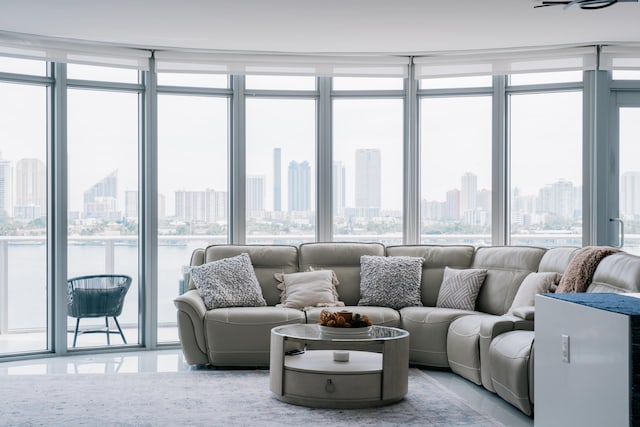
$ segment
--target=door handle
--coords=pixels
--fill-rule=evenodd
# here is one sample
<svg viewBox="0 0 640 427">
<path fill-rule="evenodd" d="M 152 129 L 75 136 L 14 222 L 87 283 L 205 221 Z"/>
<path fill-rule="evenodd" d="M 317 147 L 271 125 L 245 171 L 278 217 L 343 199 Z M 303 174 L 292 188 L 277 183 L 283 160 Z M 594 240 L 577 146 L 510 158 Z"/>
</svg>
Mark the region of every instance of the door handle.
<svg viewBox="0 0 640 427">
<path fill-rule="evenodd" d="M 615 222 L 619 224 L 620 233 L 619 234 L 619 245 L 615 246 L 617 248 L 622 248 L 624 245 L 624 223 L 622 219 L 620 218 L 610 218 L 609 221 L 611 222 Z"/>
</svg>

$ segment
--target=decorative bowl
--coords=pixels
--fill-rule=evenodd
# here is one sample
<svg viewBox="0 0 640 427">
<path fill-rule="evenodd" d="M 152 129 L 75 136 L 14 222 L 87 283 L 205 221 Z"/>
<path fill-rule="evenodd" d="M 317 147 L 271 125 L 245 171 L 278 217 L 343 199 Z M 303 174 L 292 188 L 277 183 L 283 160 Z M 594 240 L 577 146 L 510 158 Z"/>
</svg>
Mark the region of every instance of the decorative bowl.
<svg viewBox="0 0 640 427">
<path fill-rule="evenodd" d="M 338 338 L 348 338 L 365 337 L 369 337 L 371 332 L 372 326 L 354 328 L 334 327 L 330 327 L 326 326 L 318 325 L 320 331 L 322 335 L 329 337 Z"/>
</svg>

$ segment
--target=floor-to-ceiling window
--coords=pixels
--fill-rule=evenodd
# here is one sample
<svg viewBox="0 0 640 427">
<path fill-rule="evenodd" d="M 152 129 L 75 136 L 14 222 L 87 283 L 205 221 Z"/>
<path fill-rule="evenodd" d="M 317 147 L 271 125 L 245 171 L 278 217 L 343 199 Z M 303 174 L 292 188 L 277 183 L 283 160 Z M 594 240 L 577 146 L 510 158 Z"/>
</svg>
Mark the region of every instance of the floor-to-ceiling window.
<svg viewBox="0 0 640 427">
<path fill-rule="evenodd" d="M 149 72 L 151 82 L 157 76 L 157 96 L 148 96 L 149 106 L 141 96 L 145 89 L 136 70 L 67 64 L 67 80 L 56 81 L 47 75 L 47 62 L 3 58 L 0 63 L 0 202 L 3 209 L 0 236 L 0 298 L 0 355 L 51 350 L 48 305 L 51 284 L 47 282 L 47 213 L 57 200 L 42 200 L 40 189 L 53 169 L 47 162 L 47 150 L 67 157 L 68 201 L 67 276 L 121 272 L 134 278 L 120 320 L 130 345 L 141 344 L 142 326 L 156 329 L 157 343 L 174 343 L 178 340 L 173 299 L 186 288 L 185 273 L 193 249 L 215 243 L 274 243 L 295 244 L 317 240 L 380 241 L 388 245 L 411 241 L 429 244 L 524 244 L 540 246 L 580 245 L 583 240 L 583 109 L 590 87 L 583 87 L 582 72 L 519 74 L 501 77 L 421 78 L 413 100 L 413 86 L 398 78 L 272 76 Z M 634 187 L 637 106 L 620 106 L 620 206 L 627 245 L 636 231 L 637 216 L 629 194 Z M 157 183 L 157 247 L 141 253 L 140 192 Z M 47 118 L 55 115 L 69 129 L 47 146 Z M 80 335 L 77 349 L 107 345 L 104 335 Z M 158 164 L 149 165 L 140 137 L 156 144 Z M 157 260 L 157 281 L 146 281 L 138 267 Z M 637 91 L 638 73 L 632 73 L 622 89 L 613 81 L 611 90 Z M 62 91 L 68 102 L 57 105 L 49 95 L 50 86 Z M 143 283 L 158 302 L 154 307 L 145 306 Z M 145 111 L 157 110 L 157 121 L 142 126 Z M 144 181 L 150 176 L 139 164 L 157 168 L 157 182 Z M 152 312 L 153 325 L 140 323 L 142 309 Z M 103 327 L 103 319 L 87 320 L 80 328 Z M 419 182 L 419 195 L 406 192 L 404 184 Z M 67 336 L 71 348 L 75 319 L 69 318 Z M 402 223 L 419 217 L 419 230 Z M 419 154 L 415 160 L 404 153 L 407 146 Z M 68 142 L 57 147 L 55 140 L 66 135 Z M 408 114 L 408 104 L 417 106 L 417 115 Z M 505 138 L 493 131 L 499 128 L 504 122 Z M 415 170 L 419 177 L 405 178 Z M 505 157 L 495 156 L 503 148 Z"/>
<path fill-rule="evenodd" d="M 229 207 L 228 174 L 228 120 L 229 112 L 228 75 L 158 73 L 158 192 L 157 196 L 158 234 L 158 270 L 157 274 L 158 308 L 157 338 L 159 343 L 178 341 L 175 308 L 172 300 L 187 289 L 188 282 L 187 267 L 194 249 L 228 242 Z"/>
<path fill-rule="evenodd" d="M 7 354 L 44 351 L 50 347 L 47 339 L 49 326 L 47 320 L 47 151 L 47 93 L 49 84 L 45 83 L 47 66 L 45 62 L 0 57 L 0 71 L 6 78 L 0 77 L 0 356 Z M 24 80 L 20 83 L 15 79 L 18 75 Z"/>
<path fill-rule="evenodd" d="M 443 244 L 462 243 L 478 245 L 491 245 L 492 167 L 492 132 L 491 123 L 492 111 L 491 76 L 477 77 L 424 79 L 420 81 L 420 177 L 421 189 L 420 204 L 421 224 L 420 243 Z"/>
<path fill-rule="evenodd" d="M 139 90 L 129 88 L 138 82 L 138 71 L 68 64 L 68 90 L 67 94 L 68 161 L 68 225 L 67 272 L 69 278 L 99 274 L 122 274 L 130 276 L 133 280 L 124 300 L 122 313 L 118 318 L 128 344 L 139 344 L 139 276 L 138 272 L 139 256 L 138 234 L 139 220 L 138 198 L 139 130 Z M 77 339 L 77 348 L 107 345 L 104 334 L 81 334 Z M 81 319 L 80 331 L 105 327 L 105 317 Z M 76 319 L 69 317 L 68 347 L 72 348 Z M 120 335 L 111 335 L 113 344 L 123 344 Z M 111 328 L 116 329 L 112 319 L 108 319 Z"/>
<path fill-rule="evenodd" d="M 315 77 L 291 76 L 250 76 L 245 77 L 246 93 L 246 148 L 245 177 L 246 243 L 257 243 L 297 244 L 315 240 L 316 226 L 315 209 L 316 169 L 316 106 L 315 91 L 316 81 Z"/>
<path fill-rule="evenodd" d="M 509 94 L 510 193 L 511 245 L 526 244 L 547 247 L 582 244 L 582 74 L 578 72 L 565 73 L 550 73 L 512 76 L 510 82 L 514 90 Z M 568 89 L 562 90 L 548 85 L 565 83 Z"/>
<path fill-rule="evenodd" d="M 333 218 L 333 240 L 338 241 L 378 241 L 388 244 L 400 244 L 403 240 L 403 150 L 403 103 L 402 78 L 364 78 L 338 77 L 333 79 L 332 106 L 332 183 Z"/>
</svg>

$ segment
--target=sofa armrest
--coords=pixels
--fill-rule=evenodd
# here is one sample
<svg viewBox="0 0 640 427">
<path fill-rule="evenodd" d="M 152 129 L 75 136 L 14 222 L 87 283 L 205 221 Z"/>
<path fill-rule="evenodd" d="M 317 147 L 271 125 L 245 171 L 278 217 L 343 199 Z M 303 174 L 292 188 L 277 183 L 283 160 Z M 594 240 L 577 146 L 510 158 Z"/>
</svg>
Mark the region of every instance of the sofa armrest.
<svg viewBox="0 0 640 427">
<path fill-rule="evenodd" d="M 501 316 L 494 316 L 483 319 L 480 328 L 479 340 L 480 362 L 480 370 L 482 385 L 489 391 L 495 392 L 491 379 L 491 365 L 489 361 L 489 350 L 491 342 L 498 335 L 517 329 L 516 326 L 524 319 L 510 315 L 505 315 Z"/>
<path fill-rule="evenodd" d="M 185 357 L 190 364 L 207 364 L 206 347 L 206 342 L 204 332 L 204 318 L 207 310 L 201 297 L 198 291 L 194 289 L 186 292 L 174 299 L 174 304 L 178 311 L 177 315 L 178 329 L 180 340 Z"/>
<path fill-rule="evenodd" d="M 520 307 L 512 311 L 513 316 L 514 316 L 526 321 L 534 321 L 535 319 L 535 307 L 533 306 L 523 306 L 525 307 Z"/>
</svg>

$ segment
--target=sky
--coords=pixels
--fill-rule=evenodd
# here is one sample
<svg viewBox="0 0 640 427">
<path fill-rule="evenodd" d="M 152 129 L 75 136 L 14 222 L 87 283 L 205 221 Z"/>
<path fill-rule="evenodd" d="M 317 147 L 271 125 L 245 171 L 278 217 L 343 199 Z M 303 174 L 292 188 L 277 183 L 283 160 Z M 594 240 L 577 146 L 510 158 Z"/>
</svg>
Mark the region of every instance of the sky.
<svg viewBox="0 0 640 427">
<path fill-rule="evenodd" d="M 136 188 L 137 177 L 138 135 L 137 120 L 138 98 L 135 94 L 71 89 L 68 98 L 69 181 L 71 210 L 82 210 L 82 193 L 116 169 L 118 173 L 120 191 Z M 202 190 L 209 188 L 226 192 L 228 182 L 227 149 L 227 101 L 221 98 L 166 95 L 160 94 L 158 107 L 159 127 L 159 192 L 165 195 L 170 212 L 175 189 Z M 581 154 L 582 134 L 581 113 L 582 97 L 579 92 L 513 95 L 511 99 L 511 180 L 525 194 L 535 194 L 542 186 L 564 179 L 579 185 L 582 175 Z M 421 100 L 421 170 L 422 199 L 444 201 L 447 190 L 461 187 L 460 179 L 467 171 L 478 175 L 478 190 L 491 187 L 491 100 L 488 96 L 455 98 L 431 98 Z M 344 162 L 347 173 L 347 206 L 354 206 L 355 150 L 361 148 L 379 148 L 382 152 L 382 208 L 398 210 L 402 208 L 402 134 L 402 101 L 398 99 L 339 99 L 333 103 L 333 131 L 334 159 Z M 272 206 L 273 147 L 282 148 L 283 209 L 286 205 L 287 168 L 290 161 L 308 160 L 311 164 L 312 186 L 315 182 L 315 102 L 307 99 L 260 99 L 249 97 L 247 101 L 247 175 L 267 175 L 265 202 L 269 210 Z M 0 153 L 4 159 L 45 158 L 46 124 L 46 91 L 41 87 L 0 83 Z M 621 112 L 622 142 L 621 171 L 640 169 L 640 108 L 623 108 Z M 271 78 L 256 78 L 246 83 L 266 86 Z M 305 89 L 308 79 L 293 80 L 295 88 Z"/>
</svg>

